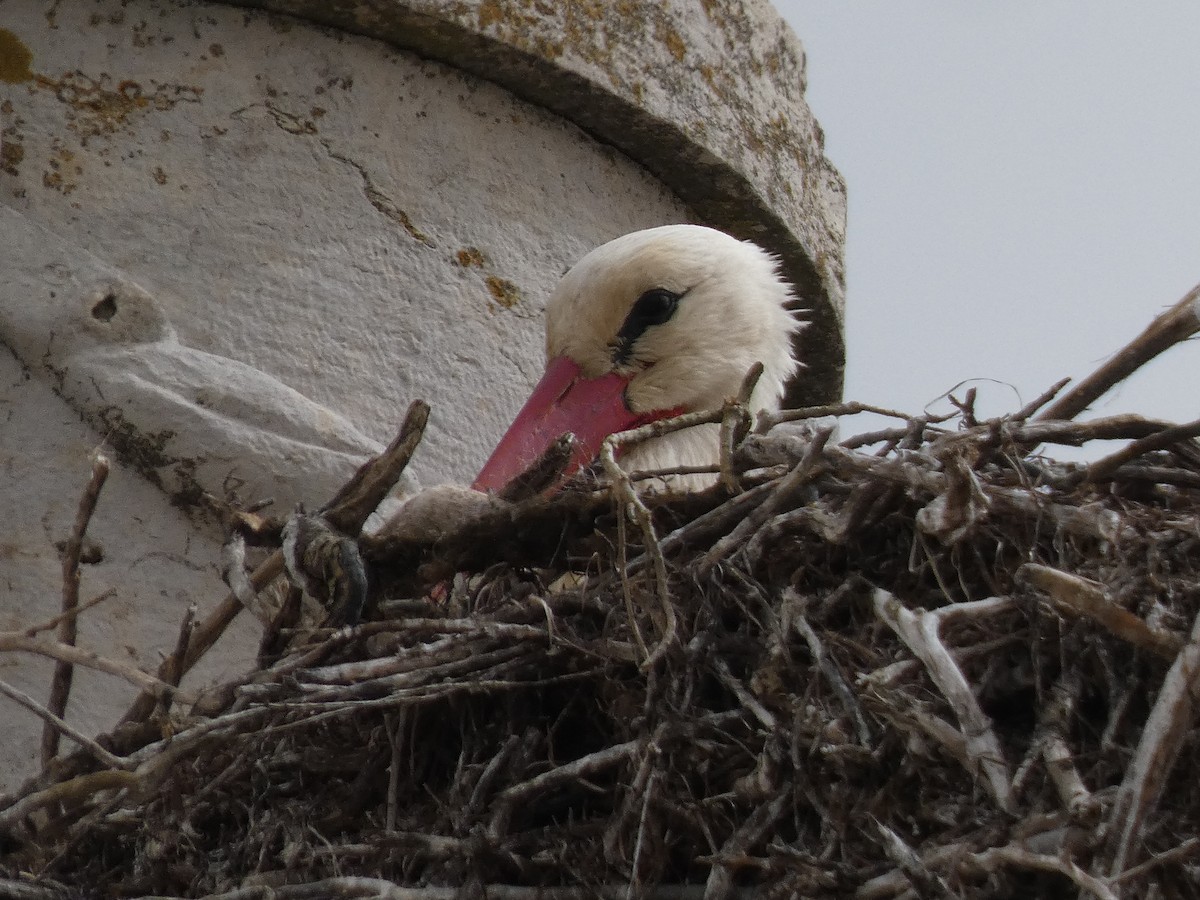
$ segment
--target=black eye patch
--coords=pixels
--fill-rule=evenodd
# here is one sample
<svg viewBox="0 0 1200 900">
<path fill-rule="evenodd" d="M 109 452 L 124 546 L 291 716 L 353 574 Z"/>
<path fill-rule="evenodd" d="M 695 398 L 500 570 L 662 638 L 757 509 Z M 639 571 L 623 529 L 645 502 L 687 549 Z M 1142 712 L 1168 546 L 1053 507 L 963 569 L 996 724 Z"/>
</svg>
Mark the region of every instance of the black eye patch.
<svg viewBox="0 0 1200 900">
<path fill-rule="evenodd" d="M 648 328 L 665 323 L 673 316 L 678 306 L 681 295 L 662 288 L 654 288 L 643 293 L 634 304 L 617 334 L 614 350 L 614 360 L 618 365 L 628 361 L 632 354 L 633 345 Z"/>
</svg>

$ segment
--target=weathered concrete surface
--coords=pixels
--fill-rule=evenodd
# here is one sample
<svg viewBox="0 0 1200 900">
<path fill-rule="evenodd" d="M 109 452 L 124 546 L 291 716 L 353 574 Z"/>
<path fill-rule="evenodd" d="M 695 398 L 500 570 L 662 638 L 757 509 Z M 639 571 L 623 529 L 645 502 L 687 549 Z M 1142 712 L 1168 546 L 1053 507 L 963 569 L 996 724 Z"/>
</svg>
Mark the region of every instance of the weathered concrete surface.
<svg viewBox="0 0 1200 900">
<path fill-rule="evenodd" d="M 464 480 L 475 471 L 541 370 L 541 304 L 561 272 L 590 248 L 629 230 L 670 222 L 701 221 L 757 238 L 780 253 L 814 311 L 808 398 L 840 390 L 840 182 L 820 155 L 818 133 L 800 98 L 801 51 L 767 7 L 755 4 L 639 4 L 645 27 L 619 34 L 606 6 L 563 20 L 525 4 L 357 3 L 352 36 L 261 11 L 157 0 L 47 5 L 36 0 L 4 0 L 0 17 L 0 418 L 0 629 L 49 618 L 57 609 L 61 577 L 55 543 L 65 538 L 97 444 L 120 458 L 90 532 L 104 547 L 103 559 L 84 570 L 83 597 L 114 589 L 113 599 L 83 617 L 82 644 L 150 670 L 171 645 L 188 600 L 210 605 L 224 593 L 215 565 L 220 537 L 193 505 L 198 492 L 317 505 L 370 453 L 391 437 L 410 399 L 423 397 L 435 412 L 415 466 L 425 484 Z M 69 716 L 92 730 L 111 724 L 131 693 L 108 678 L 80 672 Z M 0 743 L 0 790 L 28 773 L 40 723 L 4 703 L 10 725 Z M 255 627 L 244 621 L 210 661 L 208 674 L 246 665 L 253 655 Z M 44 698 L 49 664 L 4 657 L 0 677 Z M 327 22 L 351 15 L 322 6 Z"/>
</svg>

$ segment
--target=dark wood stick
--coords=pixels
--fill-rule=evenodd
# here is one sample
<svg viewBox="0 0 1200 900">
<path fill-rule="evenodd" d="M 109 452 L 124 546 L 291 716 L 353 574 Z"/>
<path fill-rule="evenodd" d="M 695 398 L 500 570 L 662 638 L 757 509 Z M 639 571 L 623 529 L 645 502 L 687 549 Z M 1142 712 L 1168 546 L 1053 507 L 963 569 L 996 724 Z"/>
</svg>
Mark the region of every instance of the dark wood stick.
<svg viewBox="0 0 1200 900">
<path fill-rule="evenodd" d="M 1096 370 L 1043 410 L 1034 420 L 1073 419 L 1112 388 L 1158 355 L 1200 331 L 1200 285 L 1197 285 L 1172 307 L 1154 319 L 1146 329 Z"/>
<path fill-rule="evenodd" d="M 79 566 L 84 537 L 110 469 L 109 460 L 101 454 L 97 454 L 93 462 L 91 477 L 80 501 L 71 533 L 63 552 L 62 616 L 56 629 L 59 643 L 74 646 L 77 638 L 77 617 L 74 613 L 78 609 L 80 579 Z M 74 667 L 70 662 L 59 659 L 55 664 L 47 706 L 48 712 L 57 719 L 64 718 L 72 683 Z M 58 754 L 60 729 L 48 719 L 43 728 L 41 744 L 41 760 L 43 767 Z"/>
</svg>

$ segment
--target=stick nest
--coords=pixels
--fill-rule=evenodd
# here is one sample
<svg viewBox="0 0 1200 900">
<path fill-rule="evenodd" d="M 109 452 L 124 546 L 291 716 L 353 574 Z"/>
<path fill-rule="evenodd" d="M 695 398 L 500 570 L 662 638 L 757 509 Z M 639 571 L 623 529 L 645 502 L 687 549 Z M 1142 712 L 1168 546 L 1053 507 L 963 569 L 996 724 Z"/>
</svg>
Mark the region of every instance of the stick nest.
<svg viewBox="0 0 1200 900">
<path fill-rule="evenodd" d="M 1196 619 L 1200 606 L 1200 469 L 1188 434 L 1130 416 L 1084 423 L 1029 420 L 1031 411 L 980 423 L 965 403 L 954 421 L 902 417 L 896 428 L 839 441 L 826 429 L 764 422 L 748 437 L 728 408 L 721 485 L 687 497 L 638 494 L 636 477 L 493 505 L 434 540 L 358 536 L 365 506 L 378 502 L 378 460 L 326 508 L 291 525 L 308 543 L 230 575 L 236 593 L 268 620 L 259 667 L 237 681 L 192 694 L 173 686 L 224 624 L 186 621 L 179 644 L 123 724 L 94 744 L 54 758 L 21 791 L 0 800 L 3 888 L 30 897 L 637 897 L 1143 896 L 1196 897 L 1200 788 L 1178 756 L 1195 754 Z M 1033 447 L 1119 437 L 1134 443 L 1092 465 L 1058 464 Z M 354 580 L 345 570 L 359 564 L 367 578 L 361 622 L 339 627 Z M 241 513 L 235 532 L 278 547 L 278 524 Z M 306 620 L 296 581 L 323 602 L 317 620 Z M 393 446 L 410 455 L 421 429 L 411 421 Z M 787 417 L 857 411 L 854 404 Z"/>
</svg>

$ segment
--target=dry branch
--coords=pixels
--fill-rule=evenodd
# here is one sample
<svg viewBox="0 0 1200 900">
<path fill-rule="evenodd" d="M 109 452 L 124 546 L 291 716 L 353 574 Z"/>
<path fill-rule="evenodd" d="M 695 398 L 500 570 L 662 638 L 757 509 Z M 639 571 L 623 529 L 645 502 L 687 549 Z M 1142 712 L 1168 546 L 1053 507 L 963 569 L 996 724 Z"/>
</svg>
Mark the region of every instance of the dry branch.
<svg viewBox="0 0 1200 900">
<path fill-rule="evenodd" d="M 1181 636 L 1153 628 L 1137 616 L 1119 606 L 1107 596 L 1101 586 L 1071 574 L 1050 567 L 1029 563 L 1018 570 L 1017 577 L 1046 593 L 1058 608 L 1074 616 L 1085 616 L 1099 623 L 1115 635 L 1131 643 L 1144 648 L 1168 660 L 1173 660 L 1185 642 Z"/>
<path fill-rule="evenodd" d="M 972 772 L 980 774 L 1000 808 L 1008 812 L 1014 811 L 1010 789 L 1011 781 L 1000 744 L 989 719 L 980 708 L 968 682 L 940 639 L 938 632 L 942 617 L 938 612 L 908 610 L 889 592 L 877 588 L 874 594 L 875 612 L 904 642 L 924 664 L 932 679 L 954 711 L 961 725 L 966 760 Z M 996 605 L 989 605 L 987 612 L 997 611 Z M 1007 610 L 1008 604 L 1004 603 L 998 608 Z"/>
<path fill-rule="evenodd" d="M 1144 824 L 1157 806 L 1187 734 L 1196 725 L 1197 699 L 1200 695 L 1200 613 L 1196 614 L 1188 642 L 1177 655 L 1160 690 L 1119 790 L 1108 822 L 1111 850 L 1110 877 L 1119 876 L 1139 852 Z"/>
<path fill-rule="evenodd" d="M 57 626 L 59 644 L 74 646 L 76 640 L 80 577 L 79 568 L 81 552 L 88 525 L 94 512 L 101 491 L 109 473 L 110 463 L 104 455 L 98 453 L 93 460 L 92 474 L 80 502 L 71 533 L 63 551 L 62 568 L 63 572 L 62 613 Z M 60 659 L 56 661 L 46 709 L 54 719 L 60 721 L 67 707 L 73 672 L 72 663 Z M 57 753 L 60 730 L 52 720 L 47 720 L 42 734 L 41 759 L 44 767 Z"/>
<path fill-rule="evenodd" d="M 1139 335 L 1094 372 L 1061 397 L 1039 415 L 1038 419 L 1073 419 L 1112 388 L 1164 351 L 1200 332 L 1200 285 L 1197 285 L 1172 307 L 1160 315 Z"/>
</svg>

